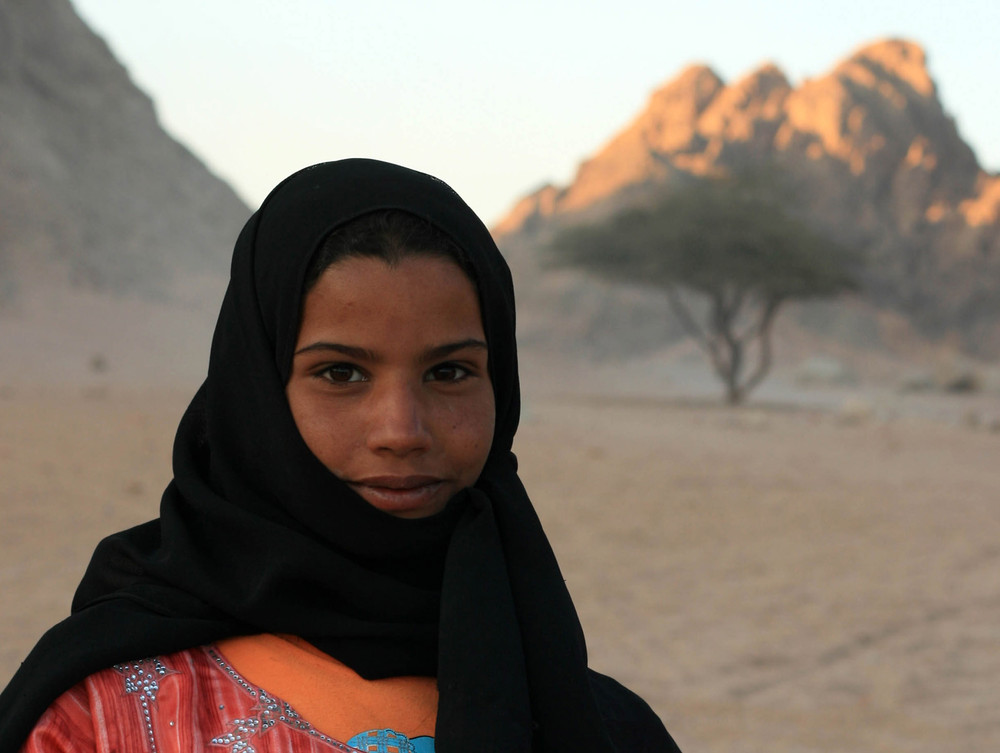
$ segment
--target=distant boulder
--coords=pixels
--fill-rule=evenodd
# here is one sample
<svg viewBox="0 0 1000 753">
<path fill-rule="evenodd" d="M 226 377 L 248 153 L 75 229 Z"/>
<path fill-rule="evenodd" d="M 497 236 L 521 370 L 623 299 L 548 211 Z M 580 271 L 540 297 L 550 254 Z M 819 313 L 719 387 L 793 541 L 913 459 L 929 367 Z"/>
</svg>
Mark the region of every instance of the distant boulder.
<svg viewBox="0 0 1000 753">
<path fill-rule="evenodd" d="M 979 391 L 981 386 L 979 375 L 973 367 L 959 364 L 949 364 L 940 367 L 936 375 L 936 381 L 942 391 L 953 393 L 970 393 Z"/>
</svg>

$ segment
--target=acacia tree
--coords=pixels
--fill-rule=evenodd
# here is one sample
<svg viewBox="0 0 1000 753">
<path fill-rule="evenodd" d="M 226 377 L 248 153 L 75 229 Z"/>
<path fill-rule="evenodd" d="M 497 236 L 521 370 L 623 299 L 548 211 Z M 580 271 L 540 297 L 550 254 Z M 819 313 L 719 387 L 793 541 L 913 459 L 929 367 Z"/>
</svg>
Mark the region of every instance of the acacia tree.
<svg viewBox="0 0 1000 753">
<path fill-rule="evenodd" d="M 764 379 L 772 364 L 772 329 L 779 310 L 788 300 L 830 296 L 858 288 L 853 269 L 858 258 L 789 214 L 778 200 L 751 182 L 731 181 L 708 181 L 675 192 L 651 207 L 627 210 L 598 225 L 571 228 L 557 235 L 549 252 L 554 265 L 577 267 L 612 281 L 655 286 L 663 291 L 683 328 L 709 356 L 714 371 L 725 384 L 727 402 L 738 404 Z M 681 288 L 701 295 L 707 302 L 707 315 L 699 317 L 681 294 Z"/>
</svg>

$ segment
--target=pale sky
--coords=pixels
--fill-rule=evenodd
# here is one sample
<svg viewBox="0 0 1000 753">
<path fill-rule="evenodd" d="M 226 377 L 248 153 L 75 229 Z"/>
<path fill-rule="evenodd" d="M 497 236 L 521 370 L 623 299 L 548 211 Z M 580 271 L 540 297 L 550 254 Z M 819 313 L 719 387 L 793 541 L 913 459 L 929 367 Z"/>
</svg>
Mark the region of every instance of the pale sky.
<svg viewBox="0 0 1000 753">
<path fill-rule="evenodd" d="M 885 36 L 905 37 L 923 44 L 942 100 L 986 170 L 1000 170 L 1000 100 L 997 77 L 1000 72 L 1000 3 L 995 0 L 839 0 L 830 3 L 805 0 L 708 0 L 693 2 L 606 0 L 509 0 L 503 4 L 462 0 L 413 0 L 345 2 L 338 0 L 70 0 L 84 18 L 108 43 L 138 85 L 154 99 L 162 123 L 255 208 L 274 184 L 293 171 L 310 163 L 352 156 L 378 157 L 430 172 L 450 183 L 490 225 L 503 216 L 516 199 L 545 182 L 568 183 L 578 165 L 639 113 L 651 92 L 692 62 L 707 62 L 725 81 L 733 81 L 767 61 L 774 61 L 794 83 L 822 74 L 858 47 Z"/>
</svg>

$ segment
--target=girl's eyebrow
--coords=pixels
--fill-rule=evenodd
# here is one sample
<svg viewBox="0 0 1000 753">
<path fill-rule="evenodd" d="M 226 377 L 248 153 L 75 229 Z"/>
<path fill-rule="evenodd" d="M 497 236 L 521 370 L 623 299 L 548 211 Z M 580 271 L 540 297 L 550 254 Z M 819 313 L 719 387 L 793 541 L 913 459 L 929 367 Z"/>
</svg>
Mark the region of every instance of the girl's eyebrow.
<svg viewBox="0 0 1000 753">
<path fill-rule="evenodd" d="M 318 341 L 296 351 L 293 355 L 297 356 L 306 353 L 320 351 L 330 351 L 342 354 L 351 358 L 372 362 L 380 360 L 378 355 L 373 351 L 361 347 L 323 341 Z M 487 342 L 473 338 L 452 343 L 448 343 L 431 348 L 421 356 L 421 361 L 430 361 L 445 357 L 457 351 L 469 348 L 488 350 Z"/>
<path fill-rule="evenodd" d="M 443 358 L 457 351 L 469 348 L 475 349 L 488 350 L 488 344 L 481 340 L 472 338 L 464 340 L 433 347 L 425 353 L 422 358 L 423 361 L 431 361 Z"/>
<path fill-rule="evenodd" d="M 318 341 L 295 351 L 294 356 L 306 353 L 320 351 L 331 351 L 339 353 L 355 359 L 372 361 L 377 360 L 375 353 L 367 349 L 359 347 L 322 341 Z"/>
</svg>

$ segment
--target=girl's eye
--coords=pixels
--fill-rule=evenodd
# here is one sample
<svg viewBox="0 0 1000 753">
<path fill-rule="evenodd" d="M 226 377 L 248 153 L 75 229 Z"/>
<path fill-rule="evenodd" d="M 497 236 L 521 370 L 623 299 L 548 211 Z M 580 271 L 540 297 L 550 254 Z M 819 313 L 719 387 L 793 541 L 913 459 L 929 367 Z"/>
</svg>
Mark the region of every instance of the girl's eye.
<svg viewBox="0 0 1000 753">
<path fill-rule="evenodd" d="M 338 383 L 347 383 L 364 381 L 367 377 L 356 367 L 349 364 L 334 364 L 323 369 L 318 375 L 331 382 Z"/>
<path fill-rule="evenodd" d="M 444 363 L 430 369 L 427 375 L 427 381 L 456 382 L 461 381 L 469 376 L 470 372 L 466 369 L 454 363 Z"/>
</svg>

